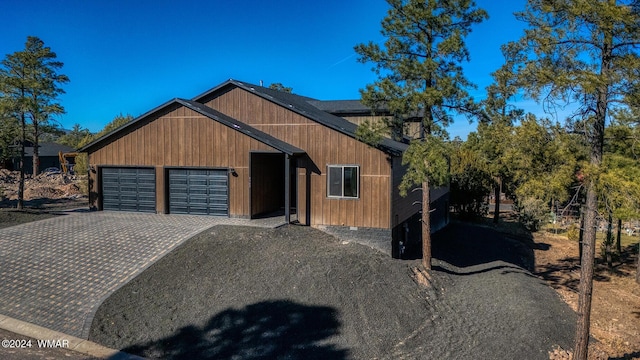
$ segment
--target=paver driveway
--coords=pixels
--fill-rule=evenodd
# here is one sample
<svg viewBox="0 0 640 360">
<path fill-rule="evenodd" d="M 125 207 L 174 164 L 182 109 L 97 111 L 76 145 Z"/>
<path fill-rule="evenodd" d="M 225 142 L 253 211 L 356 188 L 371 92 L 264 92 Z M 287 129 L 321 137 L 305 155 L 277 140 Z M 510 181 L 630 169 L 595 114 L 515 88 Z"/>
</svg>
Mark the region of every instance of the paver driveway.
<svg viewBox="0 0 640 360">
<path fill-rule="evenodd" d="M 86 338 L 95 312 L 104 299 L 181 243 L 198 233 L 214 225 L 224 223 L 247 224 L 247 220 L 202 216 L 145 214 L 117 212 L 94 212 L 67 215 L 7 228 L 0 230 L 0 313 L 12 317 L 81 338 Z"/>
</svg>

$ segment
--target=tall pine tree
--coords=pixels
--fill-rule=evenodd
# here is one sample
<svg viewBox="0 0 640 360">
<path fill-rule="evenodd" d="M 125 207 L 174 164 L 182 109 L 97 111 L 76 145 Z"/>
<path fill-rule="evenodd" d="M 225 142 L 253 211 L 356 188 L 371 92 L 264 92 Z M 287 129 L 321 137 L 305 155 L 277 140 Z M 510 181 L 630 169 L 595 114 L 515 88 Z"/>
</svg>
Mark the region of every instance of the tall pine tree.
<svg viewBox="0 0 640 360">
<path fill-rule="evenodd" d="M 25 144 L 27 137 L 27 88 L 28 84 L 27 77 L 27 72 L 24 63 L 24 54 L 17 52 L 6 56 L 2 62 L 0 68 L 0 100 L 4 115 L 15 120 L 19 127 L 17 139 L 19 142 L 19 149 L 18 153 L 20 161 L 19 166 L 20 175 L 19 178 L 17 209 L 23 209 L 24 194 L 25 172 L 24 166 L 25 160 Z"/>
<path fill-rule="evenodd" d="M 69 82 L 68 76 L 56 72 L 63 67 L 63 63 L 57 60 L 57 55 L 50 48 L 45 46 L 43 41 L 36 37 L 28 36 L 25 47 L 22 53 L 28 82 L 28 112 L 31 123 L 31 132 L 30 136 L 33 143 L 33 174 L 37 175 L 39 171 L 39 141 L 54 116 L 64 113 L 64 109 L 58 102 L 58 96 L 64 92 L 60 85 Z"/>
<path fill-rule="evenodd" d="M 57 56 L 49 47 L 45 47 L 43 41 L 36 37 L 29 36 L 25 45 L 25 49 L 6 56 L 0 67 L 0 91 L 2 95 L 2 101 L 9 114 L 17 119 L 20 125 L 20 179 L 18 195 L 18 208 L 23 208 L 24 188 L 24 170 L 25 144 L 28 139 L 33 143 L 33 172 L 35 176 L 38 172 L 39 158 L 38 146 L 40 137 L 43 133 L 42 128 L 50 122 L 53 116 L 64 113 L 64 109 L 57 101 L 57 97 L 64 92 L 60 85 L 69 81 L 68 76 L 56 73 L 64 64 L 56 60 Z"/>
<path fill-rule="evenodd" d="M 446 158 L 446 148 L 443 142 L 447 137 L 446 128 L 452 121 L 454 114 L 472 112 L 477 108 L 467 90 L 474 86 L 465 78 L 460 64 L 469 60 L 469 53 L 463 39 L 470 33 L 473 25 L 481 22 L 489 16 L 484 10 L 477 8 L 474 1 L 466 0 L 439 1 L 434 0 L 387 0 L 390 6 L 387 16 L 382 20 L 382 34 L 386 39 L 382 46 L 376 43 L 360 44 L 355 47 L 361 63 L 374 63 L 373 70 L 380 78 L 361 91 L 363 102 L 374 109 L 384 107 L 394 114 L 394 123 L 403 122 L 410 117 L 420 116 L 421 120 L 420 138 L 411 143 L 403 158 L 403 164 L 409 166 L 400 188 L 403 195 L 414 186 L 421 186 L 423 194 L 422 205 L 423 264 L 426 269 L 431 269 L 430 210 L 429 186 L 442 186 L 448 178 L 448 166 Z"/>
<path fill-rule="evenodd" d="M 505 47 L 505 54 L 519 65 L 516 69 L 526 94 L 535 99 L 542 100 L 548 108 L 569 103 L 577 104 L 579 110 L 572 119 L 585 135 L 590 147 L 589 164 L 583 171 L 586 176 L 586 204 L 585 225 L 579 289 L 578 314 L 574 359 L 582 360 L 587 358 L 588 348 L 595 250 L 596 218 L 598 206 L 597 194 L 599 174 L 603 159 L 604 128 L 611 108 L 624 102 L 630 90 L 637 87 L 638 78 L 635 73 L 640 66 L 640 60 L 636 49 L 640 42 L 640 19 L 636 0 L 619 1 L 613 0 L 528 0 L 525 11 L 516 14 L 517 18 L 525 22 L 528 26 L 523 37 Z"/>
<path fill-rule="evenodd" d="M 482 102 L 483 112 L 478 125 L 477 136 L 477 147 L 486 159 L 486 170 L 494 179 L 494 224 L 499 222 L 501 191 L 509 175 L 509 165 L 504 161 L 506 150 L 510 146 L 508 140 L 513 130 L 513 124 L 524 116 L 524 111 L 512 105 L 510 101 L 518 92 L 517 82 L 511 76 L 514 64 L 508 62 L 492 74 L 494 82 L 486 88 L 488 97 Z"/>
<path fill-rule="evenodd" d="M 16 156 L 15 145 L 19 132 L 19 125 L 17 120 L 3 105 L 1 99 L 0 102 L 0 169 L 6 164 L 11 162 L 14 158 Z M 0 98 L 3 96 L 0 91 Z"/>
</svg>

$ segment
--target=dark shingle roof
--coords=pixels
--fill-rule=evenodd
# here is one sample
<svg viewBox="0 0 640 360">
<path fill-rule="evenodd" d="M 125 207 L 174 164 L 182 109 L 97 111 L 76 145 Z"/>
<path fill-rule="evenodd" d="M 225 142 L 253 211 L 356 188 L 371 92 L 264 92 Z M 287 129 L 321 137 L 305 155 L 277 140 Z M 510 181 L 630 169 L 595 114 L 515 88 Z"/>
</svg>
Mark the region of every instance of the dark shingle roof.
<svg viewBox="0 0 640 360">
<path fill-rule="evenodd" d="M 313 100 L 308 103 L 324 111 L 328 112 L 332 114 L 359 114 L 372 115 L 372 109 L 366 106 L 359 100 Z M 384 112 L 384 109 L 381 110 Z"/>
<path fill-rule="evenodd" d="M 80 152 L 85 152 L 97 147 L 117 134 L 125 129 L 134 127 L 149 116 L 165 109 L 171 106 L 182 105 L 207 117 L 233 129 L 289 155 L 301 155 L 306 152 L 292 145 L 282 141 L 272 136 L 221 113 L 202 104 L 193 101 L 176 98 L 165 103 L 140 116 L 128 123 L 99 138 L 79 149 Z"/>
<path fill-rule="evenodd" d="M 388 116 L 392 114 L 384 103 L 379 104 L 375 109 L 375 110 L 365 105 L 359 100 L 317 100 L 313 99 L 308 102 L 322 110 L 338 116 L 349 115 L 377 115 Z M 416 122 L 420 122 L 424 113 L 422 110 L 408 114 L 407 121 Z"/>
<path fill-rule="evenodd" d="M 236 86 L 246 90 L 291 110 L 310 119 L 353 138 L 356 138 L 356 125 L 340 117 L 331 114 L 318 108 L 310 103 L 317 100 L 289 93 L 279 91 L 235 80 L 229 80 L 216 87 L 200 95 L 196 96 L 193 100 L 198 101 L 202 100 L 222 89 L 231 86 Z M 399 155 L 407 149 L 408 145 L 384 137 L 383 140 L 375 146 L 384 151 L 395 155 Z"/>
<path fill-rule="evenodd" d="M 73 152 L 74 150 L 73 148 L 68 146 L 56 143 L 49 142 L 39 143 L 39 156 L 42 157 L 49 156 L 53 156 L 58 157 L 60 152 L 66 153 L 69 152 Z M 33 147 L 31 146 L 29 147 L 25 147 L 25 156 L 33 156 Z"/>
</svg>

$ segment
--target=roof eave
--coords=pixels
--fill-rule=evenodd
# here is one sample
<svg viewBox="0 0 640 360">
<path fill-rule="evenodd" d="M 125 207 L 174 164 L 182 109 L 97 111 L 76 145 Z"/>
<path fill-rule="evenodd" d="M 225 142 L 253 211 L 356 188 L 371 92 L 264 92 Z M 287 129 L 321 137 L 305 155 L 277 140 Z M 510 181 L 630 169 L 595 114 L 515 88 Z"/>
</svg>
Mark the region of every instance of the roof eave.
<svg viewBox="0 0 640 360">
<path fill-rule="evenodd" d="M 84 146 L 76 150 L 79 152 L 89 152 L 90 149 L 107 140 L 115 134 L 120 132 L 125 129 L 132 127 L 140 121 L 155 113 L 160 111 L 164 109 L 177 101 L 177 98 L 174 98 L 133 119 L 133 120 L 117 128 Z"/>
</svg>

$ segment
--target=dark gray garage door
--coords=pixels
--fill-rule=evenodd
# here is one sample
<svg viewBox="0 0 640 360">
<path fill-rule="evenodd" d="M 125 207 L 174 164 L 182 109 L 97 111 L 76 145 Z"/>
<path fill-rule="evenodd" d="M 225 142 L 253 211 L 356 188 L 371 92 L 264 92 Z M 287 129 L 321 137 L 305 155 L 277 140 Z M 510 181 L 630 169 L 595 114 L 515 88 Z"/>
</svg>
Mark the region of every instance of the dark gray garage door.
<svg viewBox="0 0 640 360">
<path fill-rule="evenodd" d="M 156 188 L 155 169 L 151 168 L 104 168 L 102 171 L 102 180 L 103 210 L 149 212 L 156 212 Z"/>
<path fill-rule="evenodd" d="M 170 213 L 179 214 L 194 214 L 211 215 L 228 216 L 228 170 L 192 169 L 171 169 L 169 172 L 169 201 Z"/>
</svg>

